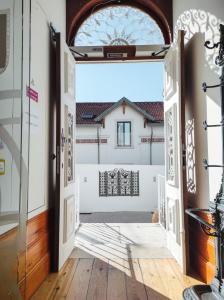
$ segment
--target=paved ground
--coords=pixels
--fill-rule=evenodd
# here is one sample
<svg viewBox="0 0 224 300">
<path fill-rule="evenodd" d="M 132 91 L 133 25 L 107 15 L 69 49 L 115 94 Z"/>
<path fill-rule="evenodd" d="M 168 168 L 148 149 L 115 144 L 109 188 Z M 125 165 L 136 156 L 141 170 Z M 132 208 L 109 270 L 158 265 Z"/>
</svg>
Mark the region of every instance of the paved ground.
<svg viewBox="0 0 224 300">
<path fill-rule="evenodd" d="M 80 214 L 80 222 L 83 223 L 150 223 L 152 219 L 152 213 L 150 212 L 109 212 L 111 213 L 103 212 L 95 212 L 97 213 L 85 214 Z"/>
<path fill-rule="evenodd" d="M 111 260 L 121 259 L 148 258 L 170 258 L 172 257 L 166 246 L 166 238 L 165 231 L 161 228 L 159 224 L 150 224 L 140 223 L 136 224 L 130 223 L 82 223 L 76 236 L 75 248 L 71 256 L 74 258 L 87 258 L 96 257 L 101 259 L 104 258 Z"/>
</svg>

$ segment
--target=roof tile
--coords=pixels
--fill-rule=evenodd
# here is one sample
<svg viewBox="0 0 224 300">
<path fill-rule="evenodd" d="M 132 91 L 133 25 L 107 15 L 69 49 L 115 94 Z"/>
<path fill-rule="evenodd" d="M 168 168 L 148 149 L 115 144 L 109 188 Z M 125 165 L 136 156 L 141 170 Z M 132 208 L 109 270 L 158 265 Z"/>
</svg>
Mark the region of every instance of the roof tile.
<svg viewBox="0 0 224 300">
<path fill-rule="evenodd" d="M 81 103 L 76 103 L 76 123 L 82 125 L 80 124 L 92 125 L 97 123 L 94 119 L 100 115 L 106 110 L 112 106 L 113 106 L 115 102 L 83 102 Z M 157 122 L 163 122 L 164 120 L 164 107 L 163 102 L 133 102 L 133 103 L 146 112 L 154 117 Z M 92 119 L 83 119 L 82 117 L 83 113 L 88 113 L 86 112 L 94 114 L 94 118 Z"/>
</svg>

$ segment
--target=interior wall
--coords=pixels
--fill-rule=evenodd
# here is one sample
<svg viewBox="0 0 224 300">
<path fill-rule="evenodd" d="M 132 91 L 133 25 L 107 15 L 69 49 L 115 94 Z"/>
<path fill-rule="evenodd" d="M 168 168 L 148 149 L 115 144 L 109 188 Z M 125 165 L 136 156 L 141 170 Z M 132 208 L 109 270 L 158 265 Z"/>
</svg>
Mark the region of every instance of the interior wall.
<svg viewBox="0 0 224 300">
<path fill-rule="evenodd" d="M 209 40 L 213 43 L 219 41 L 219 24 L 224 22 L 223 12 L 224 10 L 224 2 L 221 0 L 200 0 L 196 1 L 174 0 L 173 5 L 174 31 L 174 39 L 178 29 L 185 29 L 186 62 L 185 66 L 186 100 L 186 128 L 188 128 L 188 145 L 187 153 L 189 154 L 188 161 L 188 196 L 191 206 L 204 208 L 208 206 L 208 201 L 214 199 L 219 189 L 221 181 L 221 169 L 215 168 L 206 171 L 203 167 L 202 159 L 208 159 L 210 164 L 220 164 L 222 152 L 221 139 L 221 133 L 220 129 L 208 129 L 207 132 L 203 129 L 203 121 L 207 120 L 208 124 L 217 124 L 221 122 L 220 105 L 220 93 L 219 89 L 209 89 L 206 94 L 202 90 L 202 83 L 206 81 L 209 85 L 219 83 L 219 70 L 214 64 L 217 51 L 204 49 L 204 41 Z M 192 158 L 189 157 L 193 154 Z"/>
<path fill-rule="evenodd" d="M 196 1 L 190 0 L 173 0 L 174 31 L 176 36 L 177 29 L 185 29 L 185 102 L 186 124 L 185 124 L 187 155 L 187 191 L 188 205 L 194 207 L 207 208 L 210 201 L 214 200 L 219 190 L 221 182 L 221 168 L 210 168 L 206 171 L 203 167 L 203 159 L 208 159 L 208 164 L 222 164 L 222 153 L 221 128 L 209 128 L 206 132 L 203 128 L 203 122 L 206 120 L 208 124 L 219 124 L 221 120 L 220 97 L 220 89 L 208 89 L 206 94 L 202 90 L 202 83 L 205 82 L 209 85 L 213 85 L 219 83 L 220 70 L 215 65 L 215 59 L 218 53 L 217 50 L 209 50 L 204 47 L 205 41 L 210 40 L 212 46 L 214 42 L 219 42 L 219 24 L 224 22 L 224 4 L 223 0 L 200 0 Z M 189 258 L 190 266 L 201 278 L 206 283 L 210 284 L 215 272 L 215 262 L 214 239 L 209 238 L 202 230 L 198 223 L 189 218 L 188 229 L 188 236 Z M 204 219 L 211 222 L 211 218 L 207 215 L 201 214 Z"/>
<path fill-rule="evenodd" d="M 107 164 L 102 165 L 92 164 L 76 164 L 76 172 L 80 184 L 79 188 L 80 206 L 80 213 L 104 212 L 135 211 L 140 211 L 151 212 L 158 208 L 158 175 L 164 175 L 164 166 L 158 165 L 151 166 L 141 165 L 129 165 Z M 125 196 L 99 197 L 99 172 L 111 171 L 115 169 L 121 169 L 135 172 L 139 171 L 139 196 Z"/>
<path fill-rule="evenodd" d="M 48 1 L 42 0 L 36 0 L 31 2 L 31 82 L 30 86 L 36 95 L 30 99 L 30 150 L 29 173 L 29 199 L 28 206 L 29 218 L 33 217 L 48 208 L 49 192 L 49 165 L 51 149 L 49 147 L 51 144 L 52 134 L 51 114 L 52 116 L 51 106 L 53 94 L 51 90 L 51 80 L 54 72 L 52 68 L 51 59 L 52 44 L 50 38 L 49 24 L 52 23 L 55 29 L 60 32 L 65 38 L 65 28 L 66 24 L 65 13 L 65 1 L 57 0 L 52 0 Z"/>
<path fill-rule="evenodd" d="M 4 45 L 4 36 L 6 36 L 6 48 L 7 57 L 5 66 L 0 71 L 0 157 L 1 161 L 0 182 L 0 262 L 0 299 L 7 299 L 12 298 L 20 300 L 20 294 L 18 286 L 18 267 L 23 268 L 26 264 L 26 257 L 23 255 L 23 260 L 19 260 L 26 248 L 27 197 L 28 181 L 28 149 L 29 133 L 26 115 L 29 111 L 29 100 L 26 96 L 26 84 L 29 84 L 29 43 L 29 5 L 27 0 L 2 0 L 0 3 L 0 13 L 4 15 L 7 14 L 7 26 L 6 35 L 2 32 L 0 39 L 1 46 Z"/>
</svg>

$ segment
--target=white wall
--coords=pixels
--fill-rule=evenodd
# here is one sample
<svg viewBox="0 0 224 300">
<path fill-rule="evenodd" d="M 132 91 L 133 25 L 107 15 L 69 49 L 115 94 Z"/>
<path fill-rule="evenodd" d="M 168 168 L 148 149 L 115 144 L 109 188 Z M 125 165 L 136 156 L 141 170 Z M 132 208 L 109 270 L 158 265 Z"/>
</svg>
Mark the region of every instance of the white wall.
<svg viewBox="0 0 224 300">
<path fill-rule="evenodd" d="M 129 165 L 110 165 L 76 164 L 76 175 L 79 179 L 80 187 L 79 191 L 80 203 L 80 213 L 99 212 L 131 211 L 153 211 L 158 205 L 158 198 L 157 175 L 164 175 L 164 166 L 157 166 Z M 117 168 L 126 170 L 139 171 L 140 197 L 131 197 L 127 196 L 121 197 L 99 197 L 99 171 L 108 171 Z"/>
<path fill-rule="evenodd" d="M 38 102 L 31 100 L 30 105 L 31 126 L 30 127 L 30 150 L 29 173 L 29 199 L 28 204 L 29 218 L 43 211 L 48 207 L 49 191 L 49 143 L 51 145 L 49 133 L 50 114 L 54 113 L 50 109 L 50 105 L 52 94 L 50 89 L 51 87 L 51 80 L 54 71 L 51 65 L 51 55 L 52 55 L 49 26 L 50 22 L 52 22 L 55 28 L 65 36 L 66 19 L 65 15 L 66 5 L 66 0 L 35 0 L 31 2 L 31 67 L 31 88 L 38 92 Z"/>
<path fill-rule="evenodd" d="M 4 14 L 7 10 L 9 14 L 7 36 L 7 62 L 5 68 L 1 70 L 0 75 L 0 139 L 0 159 L 5 162 L 5 172 L 0 175 L 0 213 L 9 213 L 10 220 L 4 220 L 0 226 L 0 235 L 17 225 L 20 221 L 20 229 L 21 239 L 20 247 L 24 246 L 22 239 L 23 225 L 26 221 L 27 187 L 27 173 L 28 157 L 27 153 L 28 143 L 28 135 L 27 126 L 24 126 L 22 115 L 24 114 L 24 108 L 26 104 L 24 100 L 23 90 L 25 85 L 24 82 L 26 78 L 25 73 L 29 67 L 25 63 L 25 58 L 22 62 L 22 55 L 26 54 L 25 49 L 26 45 L 26 30 L 22 28 L 23 21 L 26 25 L 27 17 L 22 18 L 22 6 L 26 11 L 26 3 L 21 1 L 5 0 L 0 1 L 0 9 Z M 19 251 L 17 245 L 11 244 L 15 247 L 15 251 Z M 25 218 L 19 220 L 19 214 Z"/>
<path fill-rule="evenodd" d="M 105 164 L 150 164 L 150 143 L 141 143 L 141 138 L 144 137 L 150 138 L 151 134 L 151 129 L 153 126 L 153 137 L 164 138 L 164 129 L 163 125 L 149 124 L 144 129 L 144 117 L 129 106 L 126 106 L 126 111 L 124 115 L 122 106 L 120 106 L 107 115 L 105 119 L 105 128 L 101 127 L 99 130 L 100 138 L 107 139 L 107 144 L 100 144 L 100 163 Z M 95 144 L 77 144 L 77 163 L 98 163 L 98 146 L 96 142 Z M 130 148 L 125 148 L 117 147 L 117 121 L 131 121 L 132 131 L 132 144 Z M 152 164 L 164 165 L 164 142 L 159 142 L 157 143 L 153 143 L 152 150 Z M 77 128 L 77 139 L 90 138 L 97 139 L 97 126 L 83 126 L 79 125 Z"/>
<path fill-rule="evenodd" d="M 210 89 L 205 95 L 202 91 L 201 87 L 204 80 L 209 84 L 214 84 L 219 82 L 219 72 L 214 63 L 216 53 L 212 50 L 206 50 L 204 46 L 205 40 L 209 40 L 213 43 L 219 41 L 219 26 L 220 22 L 224 23 L 224 0 L 200 0 L 196 1 L 192 0 L 173 0 L 174 32 L 178 29 L 184 29 L 186 33 L 185 38 L 186 54 L 186 61 L 185 65 L 186 71 L 186 121 L 193 121 L 194 125 L 195 155 L 196 189 L 193 193 L 189 192 L 189 199 L 192 206 L 207 207 L 209 200 L 213 200 L 218 192 L 221 180 L 221 169 L 211 169 L 205 171 L 202 166 L 202 162 L 203 158 L 207 158 L 211 164 L 220 164 L 222 150 L 220 129 L 210 129 L 205 133 L 202 124 L 205 119 L 211 124 L 216 124 L 221 121 L 220 108 L 220 93 L 219 89 Z"/>
</svg>

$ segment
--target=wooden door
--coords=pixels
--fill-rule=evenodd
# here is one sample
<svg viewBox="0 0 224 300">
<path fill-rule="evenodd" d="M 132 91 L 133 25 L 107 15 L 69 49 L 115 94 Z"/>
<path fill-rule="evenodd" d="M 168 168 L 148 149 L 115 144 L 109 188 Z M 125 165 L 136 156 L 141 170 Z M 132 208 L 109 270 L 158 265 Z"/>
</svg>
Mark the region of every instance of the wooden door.
<svg viewBox="0 0 224 300">
<path fill-rule="evenodd" d="M 74 155 L 75 141 L 75 124 L 76 120 L 75 103 L 75 61 L 67 45 L 63 40 L 60 33 L 56 33 L 56 190 L 55 221 L 56 249 L 55 250 L 54 269 L 60 270 L 73 249 L 74 245 L 75 223 L 76 218 L 75 205 L 76 201 L 75 196 L 75 159 Z"/>
<path fill-rule="evenodd" d="M 184 97 L 183 88 L 184 82 L 183 78 L 184 56 L 184 32 L 179 30 L 178 35 L 177 42 L 170 47 L 165 59 L 165 86 L 164 90 L 165 94 L 164 104 L 165 116 L 165 129 L 166 143 L 165 147 L 166 151 L 166 179 L 165 190 L 167 214 L 167 243 L 169 249 L 181 267 L 184 273 L 186 272 L 186 261 L 185 238 L 185 230 L 184 221 L 185 209 L 184 190 L 185 180 L 183 160 L 183 153 L 185 142 L 185 124 Z"/>
</svg>

